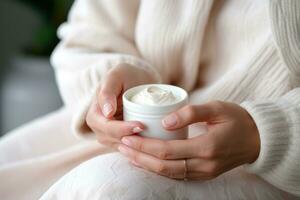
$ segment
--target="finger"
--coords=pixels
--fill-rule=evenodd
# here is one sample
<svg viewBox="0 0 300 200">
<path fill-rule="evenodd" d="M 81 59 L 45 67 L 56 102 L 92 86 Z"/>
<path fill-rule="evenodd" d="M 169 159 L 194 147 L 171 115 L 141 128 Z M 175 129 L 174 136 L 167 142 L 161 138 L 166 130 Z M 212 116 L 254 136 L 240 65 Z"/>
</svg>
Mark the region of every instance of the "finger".
<svg viewBox="0 0 300 200">
<path fill-rule="evenodd" d="M 162 124 L 166 129 L 170 129 L 171 130 L 185 127 L 188 125 L 198 122 L 208 122 L 218 115 L 219 112 L 222 106 L 222 102 L 211 102 L 206 104 L 198 105 L 188 105 L 172 113 L 167 116 L 162 120 Z"/>
<path fill-rule="evenodd" d="M 103 118 L 101 119 L 100 119 L 98 127 L 100 131 L 104 132 L 111 136 L 112 137 L 121 139 L 121 137 L 128 135 L 136 134 L 142 132 L 144 129 L 144 127 L 142 123 L 137 121 L 126 121 L 110 120 L 106 120 Z"/>
<path fill-rule="evenodd" d="M 207 160 L 199 158 L 191 158 L 193 159 L 188 159 L 186 160 L 187 170 L 190 173 L 199 173 L 203 174 L 207 176 L 212 176 L 216 174 L 222 169 L 219 165 L 219 162 L 215 160 Z"/>
<path fill-rule="evenodd" d="M 113 149 L 117 149 L 120 143 L 120 141 L 118 139 L 114 138 L 102 133 L 98 134 L 96 134 L 97 141 L 101 144 L 107 146 L 107 147 L 111 147 Z"/>
<path fill-rule="evenodd" d="M 211 176 L 203 173 L 195 172 L 189 172 L 187 173 L 185 178 L 188 180 L 199 180 L 203 181 L 210 180 L 217 177 L 213 176 Z"/>
<path fill-rule="evenodd" d="M 93 104 L 90 109 L 90 110 L 88 114 L 88 125 L 94 132 L 99 133 L 103 133 L 107 134 L 112 137 L 120 139 L 122 136 L 134 134 L 139 133 L 144 130 L 144 126 L 141 122 L 135 121 L 123 121 L 111 120 L 104 117 L 100 109 L 97 109 L 98 105 L 97 104 Z"/>
<path fill-rule="evenodd" d="M 195 158 L 193 159 L 188 159 L 186 160 L 187 168 L 187 173 L 186 177 L 189 179 L 202 180 L 207 180 L 215 178 L 221 174 L 226 172 L 244 163 L 236 162 L 228 162 L 228 160 L 220 159 L 212 160 L 208 160 Z"/>
<path fill-rule="evenodd" d="M 199 146 L 198 142 L 194 139 L 178 140 L 168 140 L 168 141 L 150 138 L 146 138 L 138 136 L 126 136 L 121 139 L 122 143 L 138 151 L 146 153 L 156 157 L 157 158 L 165 160 L 179 159 L 184 158 L 188 158 L 197 157 L 198 155 L 198 150 Z"/>
<path fill-rule="evenodd" d="M 100 124 L 96 126 L 92 129 L 99 133 L 104 133 L 111 137 L 115 138 L 120 139 L 124 136 L 131 135 L 139 133 L 143 130 L 143 126 L 141 123 L 137 122 L 127 122 L 114 120 L 110 120 L 103 124 L 99 123 Z"/>
<path fill-rule="evenodd" d="M 120 144 L 118 148 L 121 153 L 126 156 L 132 161 L 140 166 L 145 169 L 161 175 L 166 176 L 172 178 L 180 179 L 184 178 L 185 170 L 185 166 L 183 160 L 161 160 L 157 158 L 145 153 L 139 152 L 126 146 L 127 145 Z"/>
<path fill-rule="evenodd" d="M 117 109 L 117 101 L 118 97 L 122 91 L 122 85 L 120 81 L 120 80 L 117 79 L 117 77 L 111 75 L 109 76 L 108 76 L 102 84 L 100 90 L 97 95 L 98 99 L 98 103 L 102 111 L 103 115 L 107 118 L 111 118 L 115 113 Z"/>
<path fill-rule="evenodd" d="M 206 161 L 202 162 L 204 165 L 203 167 L 202 165 L 202 170 L 198 171 L 194 171 L 189 169 L 190 166 L 191 168 L 191 165 L 189 165 L 188 170 L 186 174 L 186 178 L 189 180 L 209 180 L 218 177 L 221 173 L 222 175 L 223 171 L 219 169 L 214 169 L 216 165 L 214 164 L 210 161 Z M 199 168 L 199 165 L 198 166 Z"/>
<path fill-rule="evenodd" d="M 187 170 L 186 174 L 186 178 L 189 180 L 208 180 L 213 178 L 217 176 L 218 175 L 216 170 L 218 166 L 215 161 L 207 160 L 197 158 L 194 158 L 190 159 L 186 159 L 186 170 Z"/>
</svg>

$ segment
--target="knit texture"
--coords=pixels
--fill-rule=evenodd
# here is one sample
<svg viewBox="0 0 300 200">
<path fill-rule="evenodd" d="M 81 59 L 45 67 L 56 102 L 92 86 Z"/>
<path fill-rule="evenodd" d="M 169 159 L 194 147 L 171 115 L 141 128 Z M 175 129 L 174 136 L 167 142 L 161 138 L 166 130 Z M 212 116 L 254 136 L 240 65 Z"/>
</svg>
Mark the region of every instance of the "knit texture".
<svg viewBox="0 0 300 200">
<path fill-rule="evenodd" d="M 292 88 L 297 87 L 286 94 L 279 98 L 267 101 L 260 101 L 246 102 L 242 104 L 254 119 L 260 132 L 261 148 L 259 158 L 252 164 L 246 167 L 251 172 L 258 174 L 276 186 L 293 194 L 300 195 L 300 131 L 300 44 L 300 2 L 296 0 L 283 1 L 277 0 L 269 2 L 272 31 L 281 57 L 287 68 L 289 76 L 285 81 L 289 81 Z"/>
<path fill-rule="evenodd" d="M 155 76 L 158 82 L 178 85 L 193 93 L 191 102 L 200 103 L 216 99 L 238 103 L 246 109 L 253 118 L 258 127 L 261 141 L 261 149 L 257 161 L 245 167 L 249 172 L 257 174 L 272 184 L 284 190 L 300 196 L 300 89 L 296 88 L 300 86 L 300 2 L 296 0 L 248 1 L 231 1 L 225 5 L 217 1 L 208 0 L 172 1 L 161 1 L 157 0 L 145 1 L 123 1 L 77 0 L 72 9 L 67 23 L 61 26 L 59 34 L 62 41 L 53 53 L 52 62 L 55 69 L 60 90 L 66 105 L 74 110 L 73 131 L 78 136 L 92 138 L 93 133 L 83 131 L 87 109 L 96 89 L 107 72 L 112 68 L 121 63 L 128 63 L 143 70 L 147 70 Z M 207 66 L 209 69 L 206 75 L 210 75 L 208 79 L 202 77 Z M 238 16 L 231 14 L 238 12 Z"/>
</svg>

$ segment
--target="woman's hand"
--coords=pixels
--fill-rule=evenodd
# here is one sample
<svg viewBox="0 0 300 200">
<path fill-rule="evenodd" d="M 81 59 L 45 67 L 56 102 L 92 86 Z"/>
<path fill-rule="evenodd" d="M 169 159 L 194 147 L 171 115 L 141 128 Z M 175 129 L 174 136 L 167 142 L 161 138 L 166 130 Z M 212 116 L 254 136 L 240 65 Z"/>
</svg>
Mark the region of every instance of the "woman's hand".
<svg viewBox="0 0 300 200">
<path fill-rule="evenodd" d="M 122 143 L 119 147 L 120 152 L 126 155 L 135 165 L 168 177 L 178 179 L 182 178 L 203 180 L 215 178 L 219 175 L 240 165 L 253 162 L 257 159 L 260 149 L 260 142 L 257 128 L 253 120 L 245 109 L 236 104 L 216 101 L 201 105 L 190 105 L 186 106 L 164 118 L 162 123 L 165 128 L 169 130 L 174 130 L 198 122 L 206 122 L 207 128 L 207 133 L 196 137 L 184 140 L 171 140 L 167 141 L 145 138 L 137 136 L 126 136 L 122 138 Z M 186 167 L 183 160 L 186 159 Z"/>
<path fill-rule="evenodd" d="M 134 121 L 130 122 L 126 122 L 122 121 L 123 114 L 122 103 L 122 96 L 123 92 L 129 88 L 133 87 L 140 84 L 152 83 L 156 80 L 146 71 L 126 64 L 123 64 L 116 67 L 109 71 L 105 78 L 101 83 L 96 96 L 91 104 L 86 118 L 86 122 L 88 126 L 96 135 L 99 142 L 103 144 L 111 147 L 116 148 L 119 143 L 122 136 L 134 134 L 142 131 L 144 127 L 140 122 Z"/>
</svg>

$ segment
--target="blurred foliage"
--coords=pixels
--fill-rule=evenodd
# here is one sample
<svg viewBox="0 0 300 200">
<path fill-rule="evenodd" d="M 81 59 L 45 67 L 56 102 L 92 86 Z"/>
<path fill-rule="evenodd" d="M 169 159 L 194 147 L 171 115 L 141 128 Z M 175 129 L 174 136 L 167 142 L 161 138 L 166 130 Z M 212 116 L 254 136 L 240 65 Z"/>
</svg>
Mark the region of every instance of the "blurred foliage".
<svg viewBox="0 0 300 200">
<path fill-rule="evenodd" d="M 31 54 L 43 56 L 47 56 L 50 55 L 53 49 L 56 45 L 58 43 L 58 39 L 56 35 L 56 31 L 59 25 L 66 20 L 67 13 L 73 1 L 74 0 L 17 0 L 24 4 L 33 8 L 39 15 L 42 20 L 42 24 L 33 36 L 32 43 L 26 48 L 25 52 Z"/>
</svg>

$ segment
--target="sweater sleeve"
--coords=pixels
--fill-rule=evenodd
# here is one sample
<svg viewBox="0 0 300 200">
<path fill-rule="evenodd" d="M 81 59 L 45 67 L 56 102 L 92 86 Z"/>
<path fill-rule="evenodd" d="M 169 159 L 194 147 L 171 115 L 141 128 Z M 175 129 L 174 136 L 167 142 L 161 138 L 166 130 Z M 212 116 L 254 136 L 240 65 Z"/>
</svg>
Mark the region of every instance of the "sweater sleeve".
<svg viewBox="0 0 300 200">
<path fill-rule="evenodd" d="M 297 195 L 300 196 L 300 115 L 300 88 L 296 88 L 277 100 L 251 101 L 242 103 L 241 106 L 247 110 L 254 120 L 259 131 L 260 139 L 260 153 L 258 158 L 255 162 L 250 164 L 245 167 L 248 172 L 257 174 L 277 187 L 284 190 Z"/>
<path fill-rule="evenodd" d="M 255 173 L 279 188 L 296 195 L 300 197 L 300 12 L 300 1 L 296 0 L 288 0 L 284 1 L 278 0 L 274 0 L 269 2 L 272 27 L 275 40 L 282 59 L 289 71 L 290 84 L 293 89 L 283 96 L 277 99 L 262 101 L 243 102 L 241 105 L 246 109 L 253 118 L 259 130 L 261 145 L 260 153 L 258 159 L 253 163 L 246 166 L 246 169 L 250 172 Z"/>
<path fill-rule="evenodd" d="M 78 136 L 82 136 L 89 137 L 93 135 L 87 127 L 85 123 L 85 117 L 92 98 L 95 93 L 96 89 L 107 72 L 112 68 L 122 63 L 130 64 L 133 67 L 137 67 L 152 73 L 156 78 L 157 82 L 160 82 L 160 75 L 155 68 L 140 56 L 139 52 L 134 43 L 134 34 L 136 19 L 138 13 L 139 1 L 135 0 L 126 1 L 112 0 L 76 0 L 71 9 L 67 22 L 61 25 L 58 31 L 58 35 L 61 40 L 51 56 L 51 62 L 54 67 L 57 81 L 61 95 L 66 106 L 73 110 L 73 117 L 72 130 Z"/>
</svg>

